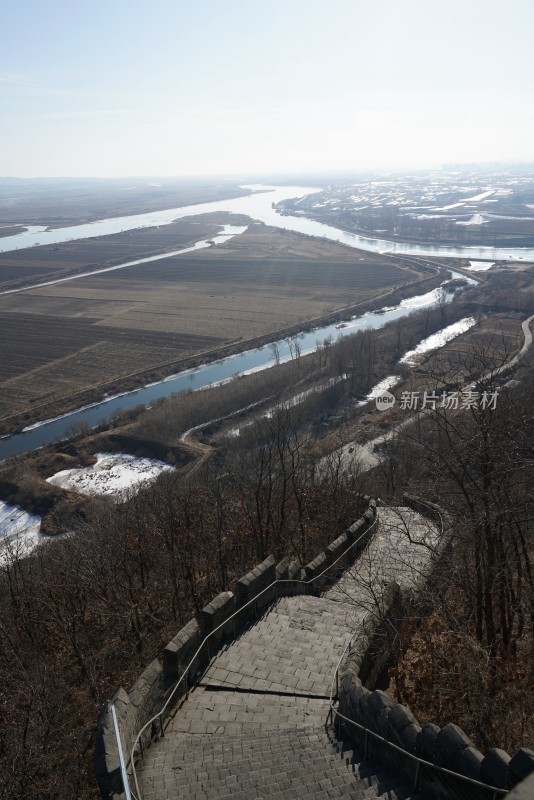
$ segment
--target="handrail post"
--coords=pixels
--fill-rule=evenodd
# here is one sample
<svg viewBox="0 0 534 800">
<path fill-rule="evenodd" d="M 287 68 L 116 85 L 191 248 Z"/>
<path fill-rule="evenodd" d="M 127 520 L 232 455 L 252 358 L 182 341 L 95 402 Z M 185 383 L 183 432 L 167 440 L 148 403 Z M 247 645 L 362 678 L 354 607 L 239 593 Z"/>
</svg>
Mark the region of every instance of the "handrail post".
<svg viewBox="0 0 534 800">
<path fill-rule="evenodd" d="M 417 762 L 415 776 L 413 790 L 416 793 L 419 789 L 420 767 L 421 767 L 420 762 Z"/>
<path fill-rule="evenodd" d="M 131 796 L 123 750 L 119 727 L 114 704 L 111 702 L 111 708 L 119 759 L 121 778 L 124 792 L 126 800 L 131 800 Z"/>
<path fill-rule="evenodd" d="M 336 699 L 338 699 L 339 695 L 339 670 L 340 669 L 336 668 L 335 679 L 336 677 Z"/>
<path fill-rule="evenodd" d="M 162 738 L 165 736 L 164 732 L 162 716 L 160 714 L 159 718 L 160 728 L 160 734 Z"/>
</svg>

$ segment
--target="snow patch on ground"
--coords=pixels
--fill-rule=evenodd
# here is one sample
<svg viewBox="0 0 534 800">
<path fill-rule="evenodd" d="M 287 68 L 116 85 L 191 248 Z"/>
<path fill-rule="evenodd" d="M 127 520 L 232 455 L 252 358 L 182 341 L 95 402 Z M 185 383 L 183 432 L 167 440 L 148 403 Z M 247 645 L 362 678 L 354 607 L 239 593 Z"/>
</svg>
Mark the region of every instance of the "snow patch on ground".
<svg viewBox="0 0 534 800">
<path fill-rule="evenodd" d="M 301 403 L 306 398 L 313 394 L 319 393 L 323 392 L 339 383 L 347 379 L 348 375 L 344 373 L 340 376 L 334 377 L 328 380 L 319 386 L 313 387 L 303 392 L 296 395 L 289 399 L 270 408 L 262 414 L 263 418 L 268 419 L 272 418 L 276 410 L 284 408 L 288 409 Z M 242 424 L 241 428 L 234 428 L 229 430 L 226 435 L 229 437 L 238 437 L 243 429 L 253 424 L 255 420 L 251 420 Z M 248 406 L 244 411 L 252 406 Z"/>
<path fill-rule="evenodd" d="M 413 350 L 407 352 L 398 362 L 403 363 L 413 366 L 417 364 L 420 356 L 443 346 L 457 336 L 465 332 L 475 325 L 475 319 L 472 317 L 466 317 L 433 334 L 420 342 L 420 344 Z"/>
<path fill-rule="evenodd" d="M 482 261 L 476 260 L 469 260 L 470 267 L 466 268 L 470 271 L 484 271 L 488 270 L 495 265 L 495 262 Z"/>
<path fill-rule="evenodd" d="M 465 226 L 476 225 L 480 225 L 487 224 L 488 220 L 480 213 L 476 213 L 467 221 L 457 221 L 455 224 Z"/>
<path fill-rule="evenodd" d="M 391 390 L 395 385 L 401 381 L 401 377 L 392 375 L 385 378 L 375 385 L 366 396 L 364 400 L 359 401 L 357 405 L 362 406 L 382 395 L 387 391 Z"/>
<path fill-rule="evenodd" d="M 50 483 L 65 489 L 71 489 L 85 495 L 100 495 L 110 496 L 120 502 L 125 497 L 137 492 L 143 486 L 153 481 L 163 472 L 174 469 L 163 462 L 147 458 L 142 458 L 127 454 L 96 453 L 97 463 L 89 467 L 71 469 L 61 471 L 47 479 Z"/>
<path fill-rule="evenodd" d="M 37 546 L 41 539 L 40 532 L 41 520 L 39 516 L 28 513 L 18 506 L 10 505 L 0 500 L 0 567 L 12 561 L 29 555 Z"/>
</svg>

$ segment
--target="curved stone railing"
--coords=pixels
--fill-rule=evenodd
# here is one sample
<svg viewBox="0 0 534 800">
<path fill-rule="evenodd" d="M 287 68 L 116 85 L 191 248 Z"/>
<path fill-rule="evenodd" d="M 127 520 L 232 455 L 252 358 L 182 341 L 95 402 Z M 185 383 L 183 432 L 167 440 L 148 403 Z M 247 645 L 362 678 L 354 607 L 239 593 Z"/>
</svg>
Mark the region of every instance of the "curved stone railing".
<svg viewBox="0 0 534 800">
<path fill-rule="evenodd" d="M 197 681 L 221 646 L 229 642 L 279 597 L 322 590 L 343 569 L 355 560 L 367 545 L 373 533 L 377 517 L 376 502 L 368 496 L 363 496 L 367 509 L 359 519 L 312 561 L 303 567 L 298 560 L 276 564 L 274 556 L 270 556 L 236 582 L 233 593 L 229 591 L 220 593 L 193 619 L 185 625 L 164 649 L 162 663 L 157 658 L 146 668 L 128 693 L 121 687 L 100 713 L 97 727 L 94 766 L 102 798 L 108 800 L 129 795 L 128 779 L 122 766 L 113 715 L 115 711 L 126 768 L 131 767 L 153 739 L 162 734 L 166 716 Z"/>
<path fill-rule="evenodd" d="M 336 676 L 338 683 L 338 721 L 347 736 L 364 746 L 365 751 L 400 770 L 420 788 L 426 789 L 435 800 L 489 800 L 505 794 L 534 771 L 534 751 L 522 747 L 512 758 L 500 748 L 491 748 L 484 756 L 458 726 L 451 723 L 441 728 L 433 724 L 421 726 L 408 707 L 397 703 L 383 691 L 371 689 L 386 660 L 384 631 L 398 628 L 407 615 L 414 598 L 404 595 L 397 584 L 389 584 L 378 601 L 376 610 L 369 614 L 363 624 L 363 632 L 347 652 Z M 405 504 L 441 523 L 444 529 L 444 517 L 438 506 L 419 499 L 404 496 Z M 430 580 L 441 555 L 447 551 L 448 543 L 445 535 L 441 549 L 422 581 Z"/>
</svg>

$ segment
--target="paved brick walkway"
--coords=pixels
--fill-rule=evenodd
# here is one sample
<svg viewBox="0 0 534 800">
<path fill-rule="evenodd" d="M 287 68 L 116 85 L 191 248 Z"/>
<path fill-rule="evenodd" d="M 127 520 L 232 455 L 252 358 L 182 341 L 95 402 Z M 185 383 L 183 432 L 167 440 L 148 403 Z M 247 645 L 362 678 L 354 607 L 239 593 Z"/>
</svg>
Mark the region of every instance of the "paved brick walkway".
<svg viewBox="0 0 534 800">
<path fill-rule="evenodd" d="M 332 673 L 347 642 L 371 607 L 377 582 L 394 580 L 406 586 L 416 583 L 435 537 L 435 527 L 414 512 L 404 509 L 380 509 L 380 526 L 366 553 L 323 597 L 301 596 L 281 598 L 265 616 L 217 655 L 198 686 L 168 724 L 164 738 L 151 745 L 138 769 L 142 800 L 205 800 L 230 798 L 240 800 L 349 797 L 357 800 L 386 794 L 391 798 L 406 798 L 409 794 L 398 779 L 363 762 L 361 754 L 344 750 L 325 726 Z"/>
</svg>

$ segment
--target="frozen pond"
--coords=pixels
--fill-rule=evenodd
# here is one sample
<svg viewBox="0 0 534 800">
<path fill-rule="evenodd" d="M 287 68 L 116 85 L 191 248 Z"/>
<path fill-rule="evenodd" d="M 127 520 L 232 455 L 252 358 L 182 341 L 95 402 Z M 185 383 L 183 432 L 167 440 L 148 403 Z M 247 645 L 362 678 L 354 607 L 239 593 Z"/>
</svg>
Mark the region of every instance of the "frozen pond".
<svg viewBox="0 0 534 800">
<path fill-rule="evenodd" d="M 369 402 L 383 395 L 386 391 L 390 391 L 394 386 L 402 380 L 401 376 L 388 376 L 375 385 L 366 396 L 365 399 L 358 402 L 359 407 L 365 405 Z"/>
<path fill-rule="evenodd" d="M 46 480 L 51 483 L 61 488 L 74 490 L 81 494 L 90 495 L 109 496 L 119 501 L 135 493 L 145 486 L 153 481 L 162 473 L 166 471 L 172 471 L 172 467 L 163 462 L 147 458 L 141 458 L 127 454 L 96 453 L 97 463 L 91 466 L 60 471 Z"/>
<path fill-rule="evenodd" d="M 466 269 L 474 272 L 479 271 L 486 271 L 495 265 L 495 262 L 482 261 L 478 260 L 470 260 L 469 262 L 470 266 Z"/>
</svg>

